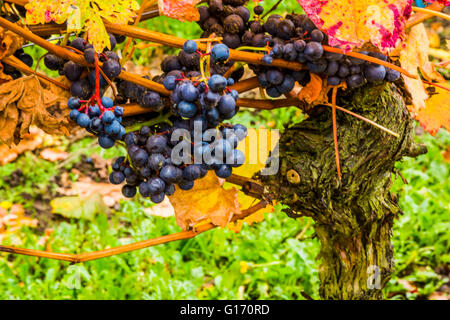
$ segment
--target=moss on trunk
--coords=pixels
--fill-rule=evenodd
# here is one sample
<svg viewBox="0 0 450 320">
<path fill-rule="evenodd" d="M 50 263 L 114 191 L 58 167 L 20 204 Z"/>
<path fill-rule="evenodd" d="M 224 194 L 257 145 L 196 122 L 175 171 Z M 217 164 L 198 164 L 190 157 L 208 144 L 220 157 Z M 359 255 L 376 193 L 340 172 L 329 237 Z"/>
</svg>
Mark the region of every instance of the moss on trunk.
<svg viewBox="0 0 450 320">
<path fill-rule="evenodd" d="M 337 117 L 338 135 L 342 181 L 337 178 L 332 128 L 331 108 L 321 107 L 305 121 L 286 130 L 280 141 L 279 148 L 281 167 L 277 175 L 259 177 L 278 199 L 290 206 L 290 214 L 294 217 L 305 215 L 314 218 L 316 234 L 321 243 L 319 276 L 321 281 L 320 293 L 323 299 L 377 299 L 382 298 L 381 290 L 390 278 L 394 267 L 391 239 L 393 222 L 399 211 L 396 199 L 389 193 L 395 162 L 406 156 L 415 156 L 426 152 L 426 148 L 413 144 L 413 122 L 405 106 L 403 98 L 394 85 L 385 83 L 377 86 L 368 86 L 341 94 L 338 100 L 338 105 L 353 111 L 399 134 L 399 139 L 348 114 L 338 111 Z"/>
</svg>

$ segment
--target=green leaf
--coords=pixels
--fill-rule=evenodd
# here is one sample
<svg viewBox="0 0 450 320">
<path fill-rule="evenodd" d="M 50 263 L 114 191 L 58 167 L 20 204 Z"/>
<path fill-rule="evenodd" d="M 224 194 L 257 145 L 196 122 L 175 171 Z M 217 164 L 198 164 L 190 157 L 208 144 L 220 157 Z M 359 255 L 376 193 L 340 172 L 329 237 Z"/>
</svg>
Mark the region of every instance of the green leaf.
<svg viewBox="0 0 450 320">
<path fill-rule="evenodd" d="M 103 201 L 99 193 L 93 193 L 90 197 L 82 199 L 82 198 L 76 196 L 74 197 L 62 197 L 53 199 L 50 203 L 52 209 L 52 213 L 61 215 L 68 218 L 73 218 L 90 220 L 92 221 L 97 213 L 106 214 L 107 208 Z"/>
</svg>

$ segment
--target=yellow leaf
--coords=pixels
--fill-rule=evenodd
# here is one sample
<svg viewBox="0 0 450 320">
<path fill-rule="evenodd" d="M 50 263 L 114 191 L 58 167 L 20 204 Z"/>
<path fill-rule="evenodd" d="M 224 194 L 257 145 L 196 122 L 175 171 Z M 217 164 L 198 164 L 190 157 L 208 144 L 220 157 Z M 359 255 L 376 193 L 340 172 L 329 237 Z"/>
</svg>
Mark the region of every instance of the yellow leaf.
<svg viewBox="0 0 450 320">
<path fill-rule="evenodd" d="M 233 216 L 241 212 L 238 200 L 238 191 L 235 187 L 230 190 L 226 190 L 222 187 L 223 181 L 216 176 L 214 172 L 210 171 L 206 177 L 195 181 L 194 189 L 187 191 L 177 189 L 174 195 L 168 197 L 174 208 L 177 222 L 180 227 L 186 230 L 205 220 L 209 220 L 215 225 L 224 227 L 228 224 Z"/>
<path fill-rule="evenodd" d="M 249 128 L 247 137 L 238 145 L 238 149 L 246 155 L 246 162 L 242 166 L 233 169 L 233 174 L 234 174 L 250 178 L 256 173 L 261 171 L 265 167 L 269 154 L 275 147 L 279 140 L 279 132 L 276 130 L 268 130 L 264 128 L 257 129 Z M 244 223 L 250 225 L 264 220 L 264 213 L 271 212 L 273 211 L 273 206 L 269 205 L 265 208 L 261 209 L 245 218 L 229 224 L 227 227 L 234 232 L 239 232 L 242 228 Z M 242 192 L 239 192 L 239 200 L 241 211 L 249 208 L 256 204 L 258 200 L 252 197 L 246 195 Z M 225 186 L 231 185 L 230 183 Z"/>
<path fill-rule="evenodd" d="M 440 88 L 436 88 L 436 93 L 438 94 L 433 94 L 425 103 L 425 108 L 417 110 L 413 110 L 415 117 L 426 130 L 434 136 L 442 126 L 443 127 L 450 131 L 450 92 L 446 90 Z M 450 89 L 450 84 L 441 84 L 443 85 Z"/>
</svg>

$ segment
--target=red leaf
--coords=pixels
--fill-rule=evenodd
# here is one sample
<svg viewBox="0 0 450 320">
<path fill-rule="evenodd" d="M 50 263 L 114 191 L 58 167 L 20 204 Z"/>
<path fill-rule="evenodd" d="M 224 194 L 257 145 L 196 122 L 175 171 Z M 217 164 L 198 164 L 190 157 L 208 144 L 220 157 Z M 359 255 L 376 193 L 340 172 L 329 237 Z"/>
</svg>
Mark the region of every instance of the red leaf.
<svg viewBox="0 0 450 320">
<path fill-rule="evenodd" d="M 201 1 L 199 0 L 158 0 L 160 13 L 162 15 L 182 21 L 187 21 L 191 22 L 193 21 L 197 21 L 201 18 L 198 11 L 195 6 Z"/>
</svg>

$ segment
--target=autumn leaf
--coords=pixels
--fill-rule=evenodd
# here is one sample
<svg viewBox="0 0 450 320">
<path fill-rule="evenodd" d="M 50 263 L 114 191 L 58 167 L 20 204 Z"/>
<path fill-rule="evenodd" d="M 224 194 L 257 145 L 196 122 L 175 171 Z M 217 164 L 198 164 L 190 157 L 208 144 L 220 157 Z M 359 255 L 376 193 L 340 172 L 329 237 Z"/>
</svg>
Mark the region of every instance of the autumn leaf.
<svg viewBox="0 0 450 320">
<path fill-rule="evenodd" d="M 422 23 L 411 28 L 404 48 L 401 52 L 400 63 L 403 68 L 412 74 L 418 76 L 418 79 L 413 79 L 403 75 L 405 85 L 412 97 L 412 106 L 409 107 L 413 115 L 427 131 L 434 135 L 441 127 L 450 128 L 450 106 L 448 102 L 450 98 L 449 92 L 440 88 L 436 88 L 436 94 L 430 97 L 427 92 L 423 83 L 420 79 L 420 75 L 431 81 L 441 82 L 446 87 L 445 80 L 435 69 L 433 65 L 429 60 L 429 42 L 426 30 Z"/>
<path fill-rule="evenodd" d="M 160 15 L 162 15 L 182 21 L 187 21 L 191 22 L 193 21 L 197 21 L 201 18 L 198 11 L 195 6 L 201 1 L 199 0 L 158 0 Z"/>
<path fill-rule="evenodd" d="M 329 44 L 332 46 L 339 46 L 343 49 L 349 51 L 356 47 L 361 47 L 365 42 L 370 42 L 384 52 L 388 52 L 392 50 L 400 44 L 404 38 L 405 23 L 411 13 L 411 6 L 412 0 L 387 0 L 383 1 L 375 0 L 297 0 L 307 14 L 317 27 L 326 32 L 329 38 Z"/>
<path fill-rule="evenodd" d="M 33 76 L 23 77 L 0 85 L 0 141 L 10 146 L 14 143 L 18 144 L 29 131 L 30 125 L 35 125 L 50 134 L 69 134 L 69 129 L 74 125 L 69 120 L 67 116 L 69 111 L 66 105 L 67 100 L 70 96 L 70 93 L 50 83 L 41 84 L 37 77 Z"/>
<path fill-rule="evenodd" d="M 54 162 L 67 159 L 69 157 L 69 153 L 68 153 L 64 151 L 53 148 L 47 148 L 43 150 L 42 150 L 40 154 L 40 158 L 41 158 L 48 161 Z"/>
<path fill-rule="evenodd" d="M 0 60 L 13 54 L 17 50 L 21 48 L 24 43 L 24 39 L 19 36 L 11 31 L 5 29 L 0 27 Z M 11 81 L 12 77 L 3 73 L 3 64 L 0 64 L 0 83 Z"/>
<path fill-rule="evenodd" d="M 443 127 L 450 131 L 450 91 L 439 88 L 436 88 L 436 94 L 434 94 L 424 103 L 426 103 L 425 107 L 417 110 L 414 106 L 411 111 L 412 111 L 416 118 L 420 123 L 430 134 L 435 135 L 441 127 Z M 444 85 L 450 90 L 450 84 L 441 84 Z"/>
<path fill-rule="evenodd" d="M 237 175 L 243 176 L 248 178 L 252 178 L 254 174 L 262 170 L 267 162 L 269 153 L 275 146 L 279 139 L 279 133 L 276 131 L 265 130 L 263 127 L 259 130 L 248 128 L 249 132 L 246 138 L 238 144 L 238 149 L 247 155 L 245 163 L 241 166 L 233 169 L 233 173 Z M 259 210 L 243 219 L 232 223 L 228 224 L 228 228 L 236 233 L 240 231 L 245 223 L 249 225 L 263 221 L 265 213 L 273 211 L 273 206 L 269 205 L 266 208 Z M 241 211 L 249 208 L 256 204 L 259 200 L 252 197 L 248 196 L 242 192 L 238 193 Z M 258 159 L 254 159 L 253 155 L 258 155 Z M 232 185 L 228 183 L 225 186 L 225 188 Z M 264 150 L 267 152 L 259 152 Z"/>
<path fill-rule="evenodd" d="M 51 0 L 30 0 L 25 7 L 27 10 L 26 19 L 28 24 L 43 24 L 53 21 L 60 24 L 67 22 L 67 28 L 68 32 L 74 31 L 79 32 L 84 29 L 88 35 L 89 42 L 93 45 L 97 52 L 101 52 L 106 48 L 110 48 L 110 41 L 102 19 L 115 24 L 124 25 L 133 20 L 136 16 L 136 12 L 139 8 L 138 2 L 134 0 L 61 0 L 57 1 Z"/>
<path fill-rule="evenodd" d="M 107 208 L 102 199 L 99 193 L 94 193 L 86 198 L 76 196 L 72 197 L 61 197 L 53 199 L 50 203 L 52 210 L 52 214 L 59 214 L 65 217 L 70 218 L 93 220 L 96 214 L 106 214 Z"/>
<path fill-rule="evenodd" d="M 15 160 L 19 155 L 27 151 L 31 151 L 36 149 L 42 146 L 44 140 L 41 134 L 41 131 L 35 127 L 30 128 L 30 133 L 25 135 L 23 140 L 21 140 L 19 144 L 14 146 L 10 148 L 5 144 L 0 144 L 0 155 L 2 155 L 0 158 L 0 165 L 4 165 Z"/>
<path fill-rule="evenodd" d="M 0 245 L 3 241 L 3 240 L 8 238 L 12 235 L 18 233 L 23 226 L 33 227 L 37 227 L 38 221 L 34 219 L 25 216 L 25 210 L 21 204 L 14 204 L 8 201 L 4 201 L 0 203 Z"/>
<path fill-rule="evenodd" d="M 174 207 L 177 223 L 182 229 L 187 230 L 193 227 L 197 224 L 204 221 L 209 221 L 218 226 L 226 226 L 234 215 L 241 213 L 238 197 L 238 191 L 235 187 L 226 191 L 222 186 L 224 181 L 218 178 L 215 173 L 210 171 L 206 177 L 195 181 L 194 188 L 188 191 L 177 190 L 174 195 L 169 197 L 170 201 Z"/>
</svg>

